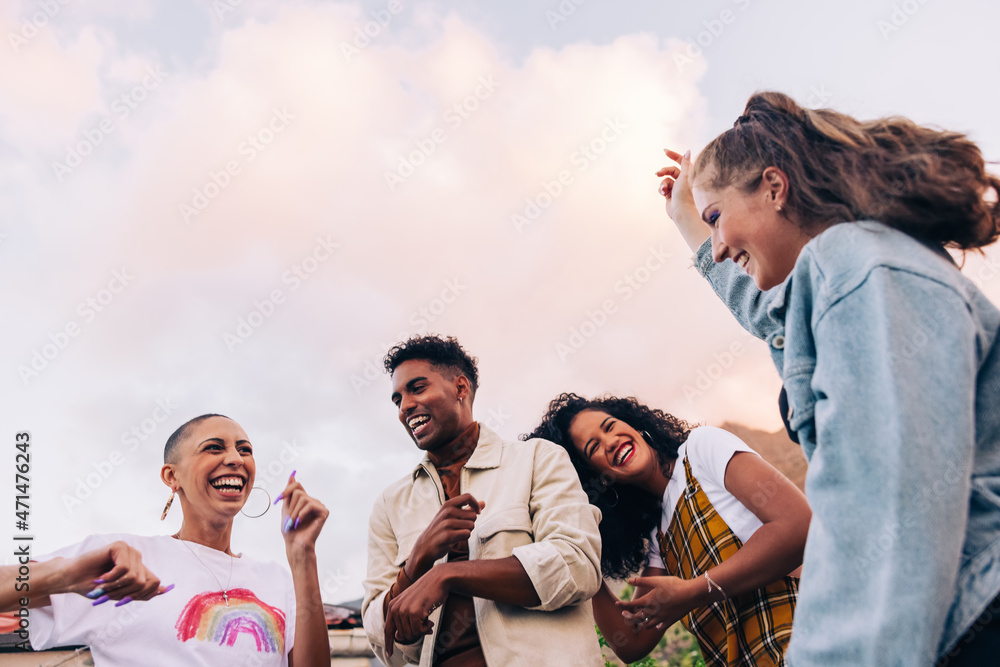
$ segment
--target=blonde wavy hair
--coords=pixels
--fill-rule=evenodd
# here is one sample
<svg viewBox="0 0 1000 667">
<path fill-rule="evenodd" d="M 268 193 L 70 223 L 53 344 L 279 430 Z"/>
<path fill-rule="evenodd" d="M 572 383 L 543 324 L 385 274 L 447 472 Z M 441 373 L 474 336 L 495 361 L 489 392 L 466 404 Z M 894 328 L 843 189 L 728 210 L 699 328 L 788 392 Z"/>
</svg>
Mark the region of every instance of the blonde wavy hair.
<svg viewBox="0 0 1000 667">
<path fill-rule="evenodd" d="M 787 215 L 807 228 L 861 220 L 877 220 L 925 242 L 964 250 L 981 248 L 995 242 L 1000 234 L 1000 178 L 988 172 L 980 148 L 963 134 L 930 128 L 896 116 L 864 122 L 830 109 L 805 109 L 788 96 L 777 92 L 757 92 L 748 101 L 743 114 L 731 128 L 714 139 L 699 156 L 693 170 L 694 178 L 714 167 L 709 184 L 715 190 L 734 185 L 749 193 L 758 189 L 765 167 L 775 166 L 783 170 L 789 179 L 789 195 L 784 207 Z"/>
</svg>

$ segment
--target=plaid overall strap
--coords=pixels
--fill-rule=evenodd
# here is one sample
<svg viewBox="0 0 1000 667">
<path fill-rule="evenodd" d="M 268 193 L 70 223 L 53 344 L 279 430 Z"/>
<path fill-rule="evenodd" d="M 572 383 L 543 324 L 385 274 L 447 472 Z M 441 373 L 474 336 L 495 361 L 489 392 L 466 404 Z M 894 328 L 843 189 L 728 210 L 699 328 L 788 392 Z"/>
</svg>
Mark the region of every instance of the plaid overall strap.
<svg viewBox="0 0 1000 667">
<path fill-rule="evenodd" d="M 791 636 L 792 622 L 798 587 L 797 579 L 785 577 L 762 588 L 693 610 L 681 621 L 698 640 L 706 664 L 710 667 L 735 667 L 745 665 L 784 665 L 783 655 Z M 667 532 L 657 531 L 662 560 L 668 573 L 686 579 L 699 577 L 737 552 L 743 544 L 718 514 L 692 472 L 686 456 L 684 462 L 686 487 L 676 507 Z"/>
</svg>

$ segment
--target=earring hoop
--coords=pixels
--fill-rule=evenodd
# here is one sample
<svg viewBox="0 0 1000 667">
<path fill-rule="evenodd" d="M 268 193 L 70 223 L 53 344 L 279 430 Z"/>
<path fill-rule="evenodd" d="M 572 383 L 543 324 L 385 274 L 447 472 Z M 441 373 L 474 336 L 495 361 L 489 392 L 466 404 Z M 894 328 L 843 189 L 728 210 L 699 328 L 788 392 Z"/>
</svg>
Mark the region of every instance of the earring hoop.
<svg viewBox="0 0 1000 667">
<path fill-rule="evenodd" d="M 171 506 L 173 500 L 175 496 L 176 491 L 172 489 L 171 493 L 161 515 L 160 519 L 161 521 L 165 520 Z"/>
<path fill-rule="evenodd" d="M 259 486 L 255 486 L 251 488 L 251 493 L 256 490 L 263 491 L 267 496 L 267 502 L 264 511 L 256 515 L 252 515 L 248 514 L 241 508 L 240 512 L 249 518 L 253 519 L 261 517 L 266 514 L 269 509 L 271 505 L 271 499 L 270 495 L 265 488 Z"/>
<path fill-rule="evenodd" d="M 613 502 L 609 501 L 607 507 L 612 508 L 617 506 L 620 499 L 617 490 L 614 486 L 611 486 L 606 489 L 605 494 L 606 495 L 613 491 L 615 496 Z"/>
</svg>

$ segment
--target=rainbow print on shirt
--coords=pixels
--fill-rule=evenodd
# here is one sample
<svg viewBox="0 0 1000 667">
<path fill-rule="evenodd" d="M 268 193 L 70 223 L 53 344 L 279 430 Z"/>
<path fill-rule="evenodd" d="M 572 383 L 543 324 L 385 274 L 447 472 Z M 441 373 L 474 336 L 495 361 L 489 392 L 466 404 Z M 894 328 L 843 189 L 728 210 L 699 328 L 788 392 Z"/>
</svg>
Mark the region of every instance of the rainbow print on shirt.
<svg viewBox="0 0 1000 667">
<path fill-rule="evenodd" d="M 261 602 L 249 589 L 237 588 L 228 591 L 229 603 L 227 607 L 222 591 L 201 593 L 195 596 L 189 601 L 181 613 L 175 626 L 178 632 L 177 637 L 182 642 L 194 639 L 224 646 L 234 646 L 240 634 L 247 634 L 255 641 L 257 652 L 282 654 L 284 649 L 285 619 L 284 611 Z"/>
</svg>

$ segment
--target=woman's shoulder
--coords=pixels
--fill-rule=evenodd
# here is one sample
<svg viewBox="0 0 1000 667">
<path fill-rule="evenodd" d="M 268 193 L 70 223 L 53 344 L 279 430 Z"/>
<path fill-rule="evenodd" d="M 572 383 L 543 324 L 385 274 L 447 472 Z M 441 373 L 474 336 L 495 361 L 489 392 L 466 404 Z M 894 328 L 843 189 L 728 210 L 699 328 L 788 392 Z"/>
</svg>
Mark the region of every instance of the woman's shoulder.
<svg viewBox="0 0 1000 667">
<path fill-rule="evenodd" d="M 692 429 L 686 441 L 688 456 L 695 452 L 704 453 L 711 450 L 732 451 L 753 451 L 750 447 L 741 439 L 733 433 L 722 428 L 711 426 L 699 426 Z"/>
<path fill-rule="evenodd" d="M 755 452 L 744 441 L 734 434 L 724 429 L 710 426 L 701 426 L 692 430 L 686 442 L 686 456 L 692 468 L 692 472 L 699 481 L 708 481 L 719 484 L 724 484 L 725 469 L 734 455 L 739 452 Z"/>
<path fill-rule="evenodd" d="M 817 297 L 835 300 L 851 292 L 865 282 L 873 272 L 882 269 L 891 270 L 914 280 L 927 279 L 946 285 L 963 294 L 967 288 L 966 281 L 951 256 L 944 249 L 926 244 L 904 232 L 875 221 L 857 221 L 833 225 L 806 244 L 793 270 L 793 282 L 797 288 L 803 283 L 810 284 Z"/>
</svg>

